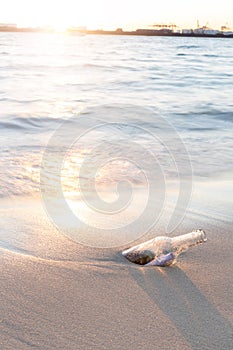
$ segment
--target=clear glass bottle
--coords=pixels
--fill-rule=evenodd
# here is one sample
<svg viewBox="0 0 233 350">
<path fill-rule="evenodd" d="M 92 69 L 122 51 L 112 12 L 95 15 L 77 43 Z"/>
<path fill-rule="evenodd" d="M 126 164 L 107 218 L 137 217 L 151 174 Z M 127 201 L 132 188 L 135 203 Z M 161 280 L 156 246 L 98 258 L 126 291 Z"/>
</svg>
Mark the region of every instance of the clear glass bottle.
<svg viewBox="0 0 233 350">
<path fill-rule="evenodd" d="M 180 253 L 186 250 L 190 247 L 203 243 L 207 240 L 204 230 L 199 229 L 189 233 L 179 236 L 172 238 L 164 236 L 160 236 L 138 245 L 123 251 L 122 254 L 125 257 L 130 261 L 137 264 L 148 266 L 152 265 L 159 266 L 167 266 L 173 264 Z"/>
</svg>

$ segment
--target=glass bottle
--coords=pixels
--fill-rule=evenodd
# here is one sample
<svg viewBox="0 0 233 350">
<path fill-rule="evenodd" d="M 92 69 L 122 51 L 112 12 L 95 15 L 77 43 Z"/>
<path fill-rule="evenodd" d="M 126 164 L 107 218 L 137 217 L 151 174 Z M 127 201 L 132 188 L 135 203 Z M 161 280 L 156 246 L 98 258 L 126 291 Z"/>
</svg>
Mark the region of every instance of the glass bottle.
<svg viewBox="0 0 233 350">
<path fill-rule="evenodd" d="M 206 234 L 203 229 L 199 229 L 189 233 L 179 236 L 172 238 L 164 236 L 160 236 L 138 245 L 130 248 L 123 251 L 122 254 L 125 257 L 130 261 L 137 264 L 148 266 L 152 265 L 159 266 L 167 266 L 173 264 L 180 253 L 186 250 L 190 247 L 192 247 L 207 241 Z"/>
</svg>

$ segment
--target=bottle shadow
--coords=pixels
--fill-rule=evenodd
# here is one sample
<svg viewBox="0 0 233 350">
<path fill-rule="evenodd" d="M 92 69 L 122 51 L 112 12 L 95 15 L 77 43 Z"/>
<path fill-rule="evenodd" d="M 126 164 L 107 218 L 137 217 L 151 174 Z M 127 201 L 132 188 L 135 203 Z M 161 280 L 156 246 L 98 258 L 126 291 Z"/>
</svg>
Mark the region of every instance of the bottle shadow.
<svg viewBox="0 0 233 350">
<path fill-rule="evenodd" d="M 221 315 L 214 305 L 207 299 L 183 271 L 179 267 L 165 268 L 148 268 L 142 269 L 129 267 L 130 273 L 138 285 L 162 311 L 175 326 L 180 333 L 190 345 L 193 350 L 231 350 L 233 345 L 233 329 L 231 323 Z"/>
</svg>

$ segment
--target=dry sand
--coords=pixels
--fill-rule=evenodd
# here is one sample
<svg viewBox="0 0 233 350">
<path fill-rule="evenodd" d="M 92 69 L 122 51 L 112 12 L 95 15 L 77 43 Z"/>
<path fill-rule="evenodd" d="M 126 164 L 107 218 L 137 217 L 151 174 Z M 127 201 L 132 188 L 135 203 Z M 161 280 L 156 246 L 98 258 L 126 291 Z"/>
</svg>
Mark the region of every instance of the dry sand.
<svg viewBox="0 0 233 350">
<path fill-rule="evenodd" d="M 96 249 L 82 246 L 70 240 L 58 232 L 43 213 L 42 209 L 30 204 L 23 205 L 19 201 L 14 204 L 14 209 L 10 208 L 12 204 L 5 203 L 1 210 L 1 242 L 0 247 L 1 285 L 0 350 L 26 350 L 31 349 L 52 350 L 58 349 L 67 350 L 138 349 L 221 350 L 232 350 L 232 327 L 233 313 L 232 286 L 233 282 L 232 265 L 232 228 L 230 224 L 199 217 L 198 224 L 207 230 L 208 242 L 185 253 L 173 267 L 165 268 L 150 267 L 145 268 L 134 265 L 124 259 L 118 249 Z M 182 234 L 194 228 L 195 219 L 191 215 L 189 220 L 175 234 Z"/>
</svg>

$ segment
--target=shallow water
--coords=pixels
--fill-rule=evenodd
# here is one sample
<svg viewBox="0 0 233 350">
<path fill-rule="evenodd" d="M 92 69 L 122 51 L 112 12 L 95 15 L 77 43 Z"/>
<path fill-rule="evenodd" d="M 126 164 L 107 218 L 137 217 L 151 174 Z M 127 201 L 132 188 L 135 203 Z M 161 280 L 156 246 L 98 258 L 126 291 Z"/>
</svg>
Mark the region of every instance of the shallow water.
<svg viewBox="0 0 233 350">
<path fill-rule="evenodd" d="M 173 205 L 178 199 L 180 180 L 184 181 L 186 188 L 183 213 L 187 208 L 189 202 L 194 213 L 200 212 L 231 223 L 233 204 L 232 200 L 233 142 L 232 134 L 233 112 L 232 94 L 233 82 L 233 39 L 197 38 L 94 36 L 77 36 L 58 34 L 0 33 L 0 130 L 1 134 L 0 195 L 2 199 L 22 195 L 36 198 L 40 192 L 41 164 L 44 150 L 55 130 L 64 123 L 69 126 L 66 130 L 77 133 L 78 142 L 70 144 L 69 135 L 61 134 L 49 150 L 54 162 L 50 162 L 46 175 L 50 186 L 52 196 L 56 196 L 56 160 L 65 145 L 67 146 L 60 175 L 64 196 L 73 201 L 80 200 L 83 191 L 86 197 L 96 199 L 94 185 L 107 204 L 102 207 L 104 201 L 98 203 L 97 208 L 104 211 L 108 206 L 115 210 L 119 210 L 112 204 L 119 199 L 119 192 L 131 191 L 147 189 L 150 197 L 154 187 L 157 192 L 164 186 L 157 196 L 164 203 L 166 197 L 166 205 Z M 139 196 L 133 209 L 143 206 Z M 122 198 L 120 211 L 128 202 Z M 139 208 L 138 215 L 145 209 Z M 99 217 L 102 223 L 106 219 Z M 116 186 L 123 183 L 122 188 Z M 158 211 L 163 208 L 161 203 Z"/>
</svg>

